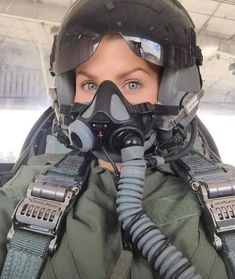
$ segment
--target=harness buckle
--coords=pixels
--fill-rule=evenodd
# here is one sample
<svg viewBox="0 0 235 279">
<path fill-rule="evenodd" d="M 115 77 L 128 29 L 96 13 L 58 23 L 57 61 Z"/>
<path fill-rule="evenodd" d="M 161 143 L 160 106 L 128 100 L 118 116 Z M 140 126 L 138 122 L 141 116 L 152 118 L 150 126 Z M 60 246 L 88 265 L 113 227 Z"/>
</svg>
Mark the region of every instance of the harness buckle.
<svg viewBox="0 0 235 279">
<path fill-rule="evenodd" d="M 13 238 L 16 229 L 21 229 L 30 231 L 41 234 L 47 235 L 51 237 L 51 240 L 48 249 L 51 254 L 56 250 L 57 246 L 57 242 L 60 231 L 61 225 L 63 223 L 64 217 L 69 209 L 75 198 L 80 191 L 79 187 L 73 186 L 69 188 L 64 188 L 52 185 L 45 184 L 42 182 L 37 181 L 37 183 L 33 182 L 28 189 L 26 197 L 22 199 L 16 208 L 12 216 L 13 224 L 8 234 L 7 239 L 9 241 Z M 54 188 L 54 194 L 52 193 Z"/>
<path fill-rule="evenodd" d="M 233 195 L 234 187 L 231 187 L 231 180 L 226 181 L 216 182 L 204 182 L 200 183 L 196 182 L 199 186 L 197 190 L 197 193 L 202 206 L 202 209 L 205 215 L 207 227 L 214 246 L 218 250 L 222 248 L 222 242 L 220 237 L 220 233 L 222 233 L 235 230 L 235 195 Z M 190 186 L 195 185 L 195 180 Z"/>
</svg>

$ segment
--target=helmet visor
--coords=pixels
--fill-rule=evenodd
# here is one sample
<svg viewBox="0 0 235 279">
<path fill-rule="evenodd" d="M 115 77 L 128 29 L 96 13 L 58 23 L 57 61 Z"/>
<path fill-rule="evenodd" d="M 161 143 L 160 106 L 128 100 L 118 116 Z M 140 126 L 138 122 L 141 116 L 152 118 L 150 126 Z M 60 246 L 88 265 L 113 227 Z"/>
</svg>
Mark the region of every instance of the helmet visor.
<svg viewBox="0 0 235 279">
<path fill-rule="evenodd" d="M 53 66 L 53 70 L 56 74 L 60 74 L 74 69 L 79 65 L 87 60 L 93 55 L 97 48 L 104 35 L 88 33 L 81 34 L 73 34 L 73 38 L 65 38 L 64 43 L 57 51 L 57 58 Z M 132 51 L 138 56 L 158 66 L 164 66 L 163 61 L 163 47 L 159 44 L 150 40 L 138 37 L 134 37 L 126 36 L 120 33 L 119 33 L 125 40 Z M 65 44 L 67 40 L 67 45 Z"/>
</svg>

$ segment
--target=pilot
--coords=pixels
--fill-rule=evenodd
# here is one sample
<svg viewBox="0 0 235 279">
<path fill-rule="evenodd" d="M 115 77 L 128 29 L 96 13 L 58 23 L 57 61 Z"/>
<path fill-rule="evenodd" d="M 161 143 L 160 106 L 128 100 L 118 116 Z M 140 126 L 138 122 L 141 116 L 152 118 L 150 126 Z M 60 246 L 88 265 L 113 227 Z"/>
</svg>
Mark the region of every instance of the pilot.
<svg viewBox="0 0 235 279">
<path fill-rule="evenodd" d="M 228 267 L 228 277 L 224 263 L 216 248 L 221 248 L 220 239 L 208 224 L 212 219 L 202 218 L 206 202 L 202 194 L 208 176 L 218 178 L 218 173 L 226 180 L 225 172 L 216 161 L 217 157 L 198 132 L 196 114 L 199 102 L 203 94 L 199 68 L 202 62 L 201 50 L 196 44 L 194 25 L 187 12 L 177 0 L 120 0 L 106 1 L 82 0 L 74 3 L 64 17 L 58 34 L 55 38 L 51 55 L 51 72 L 55 77 L 56 87 L 50 91 L 56 116 L 55 125 L 57 139 L 72 150 L 67 154 L 45 154 L 32 157 L 0 191 L 0 261 L 1 279 L 20 278 L 103 279 L 107 278 L 122 279 L 164 278 L 169 279 L 220 279 L 233 278 Z"/>
</svg>

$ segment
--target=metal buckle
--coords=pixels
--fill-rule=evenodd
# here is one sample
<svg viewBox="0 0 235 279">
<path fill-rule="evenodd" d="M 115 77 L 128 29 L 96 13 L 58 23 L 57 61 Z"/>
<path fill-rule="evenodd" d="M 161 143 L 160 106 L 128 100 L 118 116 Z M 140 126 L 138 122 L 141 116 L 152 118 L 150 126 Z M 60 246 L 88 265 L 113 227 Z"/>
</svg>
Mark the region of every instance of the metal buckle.
<svg viewBox="0 0 235 279">
<path fill-rule="evenodd" d="M 31 231 L 42 234 L 47 235 L 52 237 L 49 247 L 49 252 L 52 253 L 56 250 L 59 231 L 65 215 L 75 197 L 77 196 L 80 190 L 78 187 L 74 186 L 70 188 L 63 188 L 64 195 L 64 199 L 61 199 L 61 192 L 58 196 L 57 200 L 52 200 L 51 197 L 57 197 L 58 187 L 54 186 L 54 196 L 52 193 L 53 186 L 49 184 L 49 189 L 46 184 L 41 183 L 41 188 L 42 192 L 38 191 L 40 182 L 35 183 L 31 183 L 31 184 L 27 192 L 27 196 L 21 200 L 14 212 L 12 217 L 13 223 L 12 227 L 7 236 L 8 242 L 13 238 L 16 229 L 21 229 Z M 39 197 L 32 195 L 33 192 L 39 193 L 44 197 Z M 48 193 L 49 198 L 45 198 L 46 194 L 45 188 L 50 190 L 49 195 Z M 35 184 L 37 192 L 35 192 Z"/>
<path fill-rule="evenodd" d="M 219 236 L 220 233 L 231 231 L 235 230 L 235 196 L 233 195 L 228 196 L 228 191 L 226 191 L 227 197 L 223 189 L 227 190 L 230 187 L 232 192 L 233 190 L 231 187 L 231 181 L 213 182 L 207 182 L 199 183 L 195 181 L 191 183 L 192 188 L 197 191 L 198 196 L 201 203 L 203 212 L 206 219 L 206 223 L 211 239 L 212 237 L 213 244 L 217 250 L 222 249 L 222 242 Z M 215 195 L 215 185 L 216 183 L 217 194 L 219 195 Z M 220 183 L 221 187 L 218 187 Z M 221 196 L 223 192 L 224 196 Z"/>
</svg>

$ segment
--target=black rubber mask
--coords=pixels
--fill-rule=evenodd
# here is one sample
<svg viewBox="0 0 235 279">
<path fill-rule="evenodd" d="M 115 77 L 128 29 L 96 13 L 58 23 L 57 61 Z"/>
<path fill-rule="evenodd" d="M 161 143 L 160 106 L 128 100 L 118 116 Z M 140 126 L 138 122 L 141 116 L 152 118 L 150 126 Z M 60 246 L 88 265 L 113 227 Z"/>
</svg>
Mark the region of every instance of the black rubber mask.
<svg viewBox="0 0 235 279">
<path fill-rule="evenodd" d="M 110 81 L 103 81 L 100 85 L 92 101 L 88 106 L 84 106 L 84 104 L 77 104 L 78 111 L 79 111 L 74 122 L 69 125 L 69 132 L 71 144 L 84 152 L 91 150 L 100 152 L 103 146 L 111 154 L 120 154 L 120 150 L 126 146 L 135 145 L 144 146 L 145 136 L 150 130 L 152 122 L 152 115 L 143 115 L 134 112 L 132 104 L 128 102 L 114 83 Z"/>
</svg>

